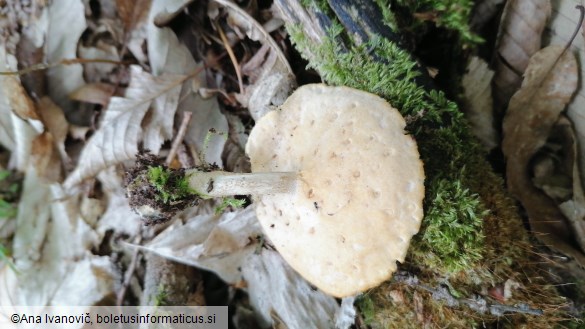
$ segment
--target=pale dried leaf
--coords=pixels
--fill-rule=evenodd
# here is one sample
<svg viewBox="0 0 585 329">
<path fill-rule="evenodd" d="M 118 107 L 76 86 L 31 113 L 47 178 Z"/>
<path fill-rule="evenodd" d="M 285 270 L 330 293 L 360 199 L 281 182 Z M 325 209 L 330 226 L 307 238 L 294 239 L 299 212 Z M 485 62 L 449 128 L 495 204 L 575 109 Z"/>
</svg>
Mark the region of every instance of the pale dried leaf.
<svg viewBox="0 0 585 329">
<path fill-rule="evenodd" d="M 63 275 L 61 284 L 51 299 L 51 305 L 56 306 L 64 306 L 95 305 L 109 297 L 112 301 L 115 292 L 119 290 L 119 286 L 121 281 L 121 275 L 119 271 L 118 265 L 114 264 L 110 257 L 93 255 L 72 264 Z"/>
<path fill-rule="evenodd" d="M 81 87 L 70 94 L 70 99 L 82 102 L 86 102 L 94 104 L 98 104 L 106 107 L 116 88 L 112 85 L 104 83 L 89 83 L 91 84 L 86 84 Z"/>
<path fill-rule="evenodd" d="M 355 295 L 350 297 L 346 297 L 342 299 L 340 307 L 335 314 L 335 329 L 348 329 L 355 324 L 356 310 L 354 304 L 356 299 Z"/>
<path fill-rule="evenodd" d="M 253 70 L 248 69 L 247 71 L 254 72 L 254 76 L 249 85 L 245 87 L 243 94 L 237 94 L 236 99 L 245 107 L 247 107 L 254 120 L 258 120 L 276 106 L 282 105 L 296 85 L 294 75 L 288 71 L 287 64 L 282 63 L 274 51 L 269 51 L 259 69 Z M 253 59 L 256 60 L 256 57 L 265 53 L 259 51 Z M 267 49 L 267 46 L 262 47 Z"/>
<path fill-rule="evenodd" d="M 43 124 L 39 121 L 40 117 L 34 104 L 24 89 L 19 78 L 12 76 L 2 76 L 0 79 L 0 95 L 3 96 L 1 101 L 3 105 L 2 107 L 5 113 L 0 121 L 3 129 L 0 133 L 1 142 L 8 145 L 12 144 L 12 152 L 11 165 L 21 171 L 25 171 L 27 169 L 30 157 L 31 149 L 34 138 L 44 129 Z M 12 71 L 16 70 L 16 57 L 6 54 L 3 47 L 0 48 L 0 64 L 4 70 Z"/>
<path fill-rule="evenodd" d="M 250 254 L 242 268 L 242 273 L 247 283 L 247 289 L 251 304 L 267 324 L 272 322 L 272 312 L 276 313 L 277 317 L 289 328 L 335 328 L 335 316 L 339 309 L 336 299 L 312 288 L 310 284 L 291 268 L 277 252 L 269 250 L 262 250 L 260 254 Z"/>
<path fill-rule="evenodd" d="M 574 7 L 578 5 L 583 5 L 583 0 L 565 0 L 563 1 L 552 1 L 553 11 L 552 18 L 545 31 L 544 40 L 545 44 L 559 44 L 564 45 L 568 43 L 574 32 L 578 24 L 580 11 Z M 574 125 L 578 140 L 585 140 L 585 84 L 581 83 L 577 92 L 568 108 L 567 113 Z M 585 63 L 585 41 L 581 38 L 576 38 L 571 45 L 571 49 L 578 57 L 578 62 L 582 64 Z M 581 179 L 583 182 L 585 171 L 585 143 L 578 143 L 579 151 L 579 160 Z M 580 65 L 580 76 L 585 78 L 585 65 Z"/>
<path fill-rule="evenodd" d="M 234 3 L 223 0 L 213 0 L 227 9 L 229 15 L 228 22 L 235 29 L 242 29 L 250 39 L 261 42 L 263 46 L 248 63 L 242 65 L 242 72 L 250 77 L 250 83 L 241 94 L 236 95 L 236 99 L 244 106 L 248 108 L 253 118 L 257 120 L 269 111 L 275 106 L 280 106 L 296 86 L 294 75 L 286 57 L 267 31 L 252 17 Z"/>
<path fill-rule="evenodd" d="M 20 79 L 14 76 L 2 76 L 0 79 L 1 83 L 0 86 L 8 100 L 8 103 L 14 112 L 16 114 L 23 119 L 41 120 L 34 103 L 30 98 L 21 84 Z"/>
<path fill-rule="evenodd" d="M 547 21 L 551 14 L 551 7 L 550 0 L 509 0 L 506 4 L 499 28 L 495 57 L 495 75 L 493 81 L 493 89 L 496 111 L 501 112 L 512 96 L 520 86 L 522 82 L 522 74 L 525 70 L 531 56 L 541 48 L 541 37 Z"/>
<path fill-rule="evenodd" d="M 226 8 L 228 12 L 228 23 L 238 27 L 245 31 L 246 35 L 251 39 L 269 45 L 272 51 L 274 51 L 282 64 L 286 66 L 287 72 L 292 75 L 292 70 L 285 55 L 280 49 L 280 48 L 265 29 L 252 17 L 243 9 L 233 2 L 225 0 L 212 0 L 215 2 Z"/>
<path fill-rule="evenodd" d="M 84 7 L 82 1 L 77 0 L 73 1 L 67 0 L 56 0 L 51 2 L 48 8 L 48 17 L 49 23 L 46 38 L 46 60 L 50 63 L 55 63 L 65 59 L 77 58 L 77 46 L 80 37 L 87 27 Z M 52 68 L 47 71 L 47 83 L 49 90 L 49 94 L 56 103 L 67 112 L 72 111 L 75 109 L 68 97 L 69 94 L 83 85 L 82 68 L 81 64 L 75 64 L 71 65 L 62 65 Z M 62 32 L 67 30 L 67 34 Z"/>
<path fill-rule="evenodd" d="M 55 145 L 56 143 L 53 136 L 50 132 L 46 131 L 36 137 L 33 141 L 31 149 L 31 163 L 35 168 L 39 177 L 44 181 L 49 182 L 58 182 L 62 179 L 61 172 L 62 165 L 60 156 Z"/>
<path fill-rule="evenodd" d="M 248 135 L 246 134 L 246 130 L 239 117 L 230 114 L 226 115 L 229 125 L 229 132 L 222 156 L 224 164 L 224 169 L 231 172 L 250 172 L 251 170 L 249 159 L 245 153 L 245 147 Z"/>
<path fill-rule="evenodd" d="M 118 234 L 125 235 L 132 237 L 139 235 L 142 227 L 142 222 L 140 218 L 130 207 L 127 200 L 123 186 L 123 181 L 113 168 L 108 168 L 98 174 L 97 178 L 100 182 L 105 195 L 106 209 L 100 215 L 96 230 L 100 238 L 104 237 L 108 231 L 114 231 Z"/>
<path fill-rule="evenodd" d="M 263 233 L 251 207 L 235 212 L 225 213 L 219 217 L 215 215 L 198 215 L 185 224 L 176 223 L 160 234 L 149 244 L 141 248 L 172 260 L 214 272 L 227 283 L 236 284 L 242 280 L 241 272 L 237 269 L 244 264 L 247 255 L 252 254 L 259 247 L 256 238 Z M 229 245 L 225 244 L 226 240 Z"/>
<path fill-rule="evenodd" d="M 507 161 L 506 173 L 509 190 L 522 204 L 527 212 L 532 230 L 543 242 L 559 251 L 577 258 L 585 265 L 585 257 L 575 252 L 568 241 L 572 241 L 572 235 L 568 227 L 567 221 L 552 200 L 532 184 L 528 167 L 533 156 L 545 143 L 553 126 L 576 90 L 578 80 L 576 59 L 572 53 L 559 46 L 549 46 L 536 53 L 530 60 L 521 89 L 512 98 L 503 125 L 503 136 L 502 149 Z"/>
<path fill-rule="evenodd" d="M 119 272 L 108 257 L 93 256 L 88 250 L 97 246 L 98 242 L 96 233 L 79 217 L 77 200 L 73 198 L 67 200 L 61 187 L 57 184 L 47 185 L 37 179 L 33 168 L 27 172 L 25 180 L 25 191 L 31 200 L 24 206 L 32 208 L 28 212 L 31 218 L 17 217 L 19 227 L 14 239 L 14 255 L 19 274 L 15 276 L 5 271 L 0 278 L 0 295 L 6 296 L 11 305 L 92 305 L 112 294 L 119 279 Z"/>
<path fill-rule="evenodd" d="M 568 219 L 576 238 L 577 242 L 583 251 L 585 251 L 585 197 L 579 168 L 577 152 L 578 148 L 576 137 L 571 123 L 566 117 L 562 117 L 556 125 L 562 125 L 566 132 L 569 140 L 565 142 L 569 144 L 570 149 L 567 155 L 568 160 L 571 162 L 572 172 L 572 195 L 571 199 L 564 202 L 559 205 L 560 210 L 566 217 Z"/>
<path fill-rule="evenodd" d="M 153 75 L 159 75 L 165 73 L 172 73 L 176 74 L 193 73 L 195 68 L 197 67 L 190 53 L 184 45 L 180 44 L 174 32 L 169 28 L 160 28 L 154 24 L 154 19 L 161 14 L 165 15 L 171 13 L 175 14 L 179 10 L 187 3 L 183 0 L 175 0 L 171 1 L 161 0 L 153 0 L 149 14 L 147 30 L 148 36 L 147 35 L 148 56 Z"/>
<path fill-rule="evenodd" d="M 14 151 L 16 145 L 14 138 L 14 132 L 12 126 L 12 110 L 6 96 L 4 92 L 4 88 L 0 88 L 0 144 L 9 150 Z M 11 67 L 16 66 L 16 65 L 14 56 L 9 55 L 14 65 L 6 65 L 8 60 L 4 47 L 0 45 L 0 70 L 11 70 Z"/>
<path fill-rule="evenodd" d="M 119 62 L 121 59 L 118 49 L 115 44 L 111 44 L 98 40 L 96 46 L 84 46 L 82 42 L 79 44 L 77 52 L 79 57 L 91 60 L 91 59 L 108 60 Z M 92 83 L 103 81 L 114 80 L 110 77 L 117 75 L 115 71 L 118 65 L 107 63 L 85 63 L 83 66 L 83 70 L 85 81 Z"/>
<path fill-rule="evenodd" d="M 465 114 L 471 126 L 471 131 L 475 134 L 486 149 L 490 150 L 498 145 L 498 139 L 493 120 L 493 107 L 491 87 L 491 81 L 494 74 L 488 67 L 487 63 L 478 57 L 472 57 L 467 67 L 467 71 L 462 79 L 462 83 L 464 90 L 464 106 Z"/>
<path fill-rule="evenodd" d="M 162 143 L 171 135 L 172 123 L 169 125 L 177 105 L 180 87 L 185 80 L 185 76 L 173 75 L 166 75 L 155 77 L 145 72 L 140 67 L 134 66 L 131 69 L 131 82 L 126 91 L 126 97 L 112 97 L 108 108 L 105 112 L 101 126 L 88 142 L 82 152 L 76 169 L 70 174 L 65 183 L 68 189 L 87 178 L 92 177 L 105 168 L 134 158 L 138 150 L 138 144 L 142 139 L 146 148 L 151 147 L 157 153 Z M 145 123 L 144 138 L 141 123 L 151 105 L 153 110 L 149 120 Z"/>
<path fill-rule="evenodd" d="M 52 136 L 53 142 L 56 149 L 58 150 L 61 161 L 66 164 L 71 163 L 65 149 L 65 142 L 69 129 L 69 125 L 61 108 L 57 105 L 49 98 L 45 96 L 37 102 L 37 107 L 43 122 L 47 130 Z"/>
<path fill-rule="evenodd" d="M 23 26 L 22 34 L 31 41 L 35 48 L 39 48 L 43 46 L 48 28 L 49 24 L 49 17 L 47 7 L 46 7 L 48 3 L 43 1 L 35 1 L 30 4 L 34 7 L 30 9 L 30 16 L 26 18 L 29 20 Z"/>
<path fill-rule="evenodd" d="M 14 135 L 15 147 L 12 157 L 14 167 L 23 172 L 27 170 L 30 159 L 32 145 L 33 141 L 39 133 L 37 131 L 29 122 L 23 120 L 15 114 L 11 112 L 10 116 L 12 123 L 12 130 Z"/>
<path fill-rule="evenodd" d="M 183 86 L 180 96 L 181 101 L 178 110 L 180 114 L 186 111 L 192 112 L 191 122 L 196 123 L 189 125 L 184 141 L 197 152 L 203 154 L 206 162 L 222 165 L 221 154 L 223 150 L 228 129 L 227 122 L 224 116 L 220 112 L 216 97 L 204 99 L 198 94 L 192 91 L 193 82 L 186 81 Z M 205 86 L 205 75 L 202 64 L 196 63 L 187 47 L 180 43 L 174 32 L 168 28 L 160 28 L 153 24 L 154 17 L 162 13 L 173 13 L 185 5 L 186 1 L 169 1 L 157 0 L 152 3 L 147 29 L 148 37 L 149 60 L 154 75 L 166 73 L 179 74 L 185 73 L 194 74 L 193 79 L 198 81 L 198 85 Z M 215 130 L 217 134 L 208 136 L 209 130 Z"/>
<path fill-rule="evenodd" d="M 171 20 L 181 13 L 180 12 L 194 0 L 174 0 L 170 1 L 166 0 L 154 0 L 154 5 L 152 6 L 157 8 L 154 11 L 156 15 L 155 15 L 151 21 L 158 26 L 164 26 L 170 23 Z"/>
<path fill-rule="evenodd" d="M 40 180 L 34 168 L 28 170 L 23 183 L 22 194 L 27 196 L 19 202 L 16 221 L 17 225 L 13 245 L 13 254 L 17 264 L 21 268 L 26 269 L 32 267 L 35 262 L 40 261 L 42 245 L 46 234 L 51 211 L 50 207 L 51 197 L 50 191 L 47 185 Z"/>
</svg>

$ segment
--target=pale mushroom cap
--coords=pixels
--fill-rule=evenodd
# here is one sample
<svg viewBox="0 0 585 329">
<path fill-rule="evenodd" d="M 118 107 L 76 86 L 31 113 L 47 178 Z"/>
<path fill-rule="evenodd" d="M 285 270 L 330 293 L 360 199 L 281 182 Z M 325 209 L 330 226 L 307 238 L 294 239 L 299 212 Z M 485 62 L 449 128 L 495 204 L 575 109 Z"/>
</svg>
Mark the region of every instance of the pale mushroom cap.
<svg viewBox="0 0 585 329">
<path fill-rule="evenodd" d="M 246 150 L 251 159 L 252 172 L 282 171 L 298 171 L 301 178 L 294 194 L 280 194 L 256 196 L 256 215 L 271 241 L 287 262 L 311 283 L 325 292 L 338 297 L 349 296 L 373 287 L 388 279 L 396 269 L 396 261 L 403 261 L 412 236 L 418 232 L 423 215 L 422 202 L 424 195 L 424 173 L 415 141 L 404 132 L 405 122 L 399 112 L 377 95 L 345 87 L 329 87 L 319 83 L 298 88 L 277 111 L 270 112 L 257 122 L 249 138 Z"/>
</svg>

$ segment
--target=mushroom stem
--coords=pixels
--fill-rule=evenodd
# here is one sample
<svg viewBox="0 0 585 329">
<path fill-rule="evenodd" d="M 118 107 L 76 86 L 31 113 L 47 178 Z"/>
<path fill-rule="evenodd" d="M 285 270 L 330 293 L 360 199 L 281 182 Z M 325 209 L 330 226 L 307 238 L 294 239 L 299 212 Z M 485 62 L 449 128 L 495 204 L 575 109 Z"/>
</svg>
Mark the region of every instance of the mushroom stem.
<svg viewBox="0 0 585 329">
<path fill-rule="evenodd" d="M 236 195 L 259 195 L 279 193 L 286 193 L 294 191 L 298 176 L 296 172 L 234 173 L 220 171 L 203 172 L 192 169 L 185 172 L 188 179 L 190 188 L 210 197 L 216 197 Z"/>
</svg>

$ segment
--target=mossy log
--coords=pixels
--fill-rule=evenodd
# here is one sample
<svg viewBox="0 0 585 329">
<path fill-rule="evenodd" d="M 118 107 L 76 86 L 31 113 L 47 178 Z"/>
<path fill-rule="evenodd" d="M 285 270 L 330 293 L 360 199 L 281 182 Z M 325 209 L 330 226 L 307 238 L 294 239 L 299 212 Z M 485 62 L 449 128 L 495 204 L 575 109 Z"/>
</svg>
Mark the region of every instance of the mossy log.
<svg viewBox="0 0 585 329">
<path fill-rule="evenodd" d="M 319 1 L 275 0 L 285 19 L 292 43 L 327 84 L 348 86 L 380 95 L 401 111 L 407 122 L 407 128 L 417 141 L 426 172 L 425 216 L 420 232 L 413 240 L 406 260 L 392 280 L 362 295 L 358 300 L 363 320 L 373 328 L 470 327 L 510 327 L 549 328 L 569 318 L 565 300 L 535 264 L 545 262 L 534 248 L 513 200 L 506 194 L 501 177 L 495 174 L 485 159 L 486 154 L 473 137 L 456 103 L 448 99 L 442 91 L 436 89 L 425 68 L 401 46 L 395 19 L 386 0 L 341 0 Z M 513 286 L 511 295 L 500 296 L 498 291 Z"/>
</svg>

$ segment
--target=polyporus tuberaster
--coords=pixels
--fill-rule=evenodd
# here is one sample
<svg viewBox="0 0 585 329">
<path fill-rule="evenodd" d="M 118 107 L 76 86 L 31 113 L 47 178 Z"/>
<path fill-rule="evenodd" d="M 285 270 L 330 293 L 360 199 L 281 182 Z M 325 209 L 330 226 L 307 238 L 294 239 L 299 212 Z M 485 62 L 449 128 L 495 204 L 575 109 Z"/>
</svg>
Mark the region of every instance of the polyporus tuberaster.
<svg viewBox="0 0 585 329">
<path fill-rule="evenodd" d="M 345 87 L 330 87 L 318 83 L 297 89 L 278 110 L 269 113 L 259 120 L 252 131 L 245 149 L 250 158 L 253 172 L 296 172 L 298 176 L 295 187 L 288 193 L 255 195 L 256 213 L 267 235 L 287 262 L 313 285 L 330 294 L 339 297 L 351 295 L 373 287 L 388 279 L 396 269 L 396 261 L 403 261 L 412 236 L 418 232 L 423 215 L 422 202 L 424 195 L 424 172 L 415 141 L 405 131 L 405 121 L 398 111 L 377 95 Z"/>
<path fill-rule="evenodd" d="M 423 215 L 422 202 L 424 195 L 424 173 L 415 141 L 404 132 L 405 122 L 400 113 L 381 98 L 369 93 L 345 87 L 330 87 L 320 84 L 303 86 L 292 94 L 280 109 L 269 113 L 257 122 L 248 140 L 246 151 L 251 159 L 253 173 L 237 174 L 220 171 L 207 172 L 194 169 L 173 171 L 143 159 L 137 168 L 130 172 L 127 187 L 130 204 L 142 217 L 146 225 L 155 224 L 168 220 L 179 210 L 194 203 L 199 198 L 249 194 L 255 199 L 257 216 L 268 236 L 287 262 L 310 282 L 327 293 L 339 297 L 348 296 L 375 286 L 389 278 L 396 268 L 396 261 L 403 261 L 412 236 L 418 232 Z"/>
</svg>

